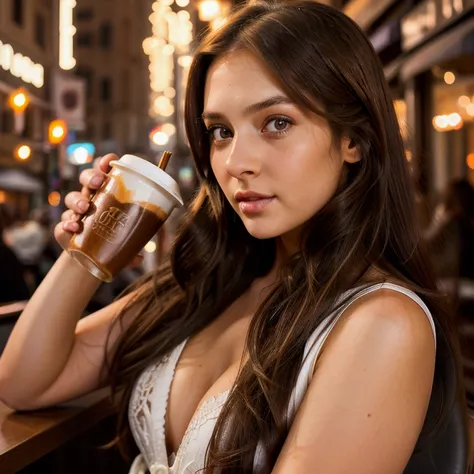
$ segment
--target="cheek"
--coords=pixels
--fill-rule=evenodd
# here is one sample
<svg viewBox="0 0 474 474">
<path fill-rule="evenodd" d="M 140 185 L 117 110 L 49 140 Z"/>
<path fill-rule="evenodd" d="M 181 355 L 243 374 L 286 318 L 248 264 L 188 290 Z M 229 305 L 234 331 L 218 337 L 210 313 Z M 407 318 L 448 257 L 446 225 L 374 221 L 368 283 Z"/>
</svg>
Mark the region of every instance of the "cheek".
<svg viewBox="0 0 474 474">
<path fill-rule="evenodd" d="M 305 162 L 294 163 L 283 172 L 281 169 L 281 179 L 287 182 L 288 186 L 285 192 L 286 200 L 295 211 L 299 208 L 300 211 L 306 214 L 314 214 L 320 210 L 331 198 L 335 193 L 337 189 L 341 178 L 342 170 L 342 165 L 338 165 L 337 160 L 328 156 L 322 157 L 318 160 L 313 153 L 312 159 Z M 312 216 L 305 216 L 308 218 Z"/>
<path fill-rule="evenodd" d="M 216 180 L 217 180 L 220 186 L 221 184 L 222 186 L 225 175 L 222 166 L 219 166 L 219 163 L 212 159 L 211 159 L 210 163 L 210 167 L 214 175 Z"/>
<path fill-rule="evenodd" d="M 230 186 L 230 180 L 231 178 L 226 171 L 224 166 L 221 166 L 221 163 L 217 160 L 212 159 L 212 156 L 210 162 L 210 167 L 217 183 L 225 195 L 229 198 L 231 193 Z"/>
</svg>

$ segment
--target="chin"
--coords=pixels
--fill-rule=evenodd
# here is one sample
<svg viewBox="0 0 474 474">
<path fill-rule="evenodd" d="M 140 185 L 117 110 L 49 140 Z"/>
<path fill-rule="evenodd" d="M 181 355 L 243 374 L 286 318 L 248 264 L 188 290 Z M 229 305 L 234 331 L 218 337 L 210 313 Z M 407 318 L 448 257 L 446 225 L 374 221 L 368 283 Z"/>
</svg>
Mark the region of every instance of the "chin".
<svg viewBox="0 0 474 474">
<path fill-rule="evenodd" d="M 249 234 L 253 237 L 260 240 L 270 239 L 278 237 L 285 233 L 289 230 L 273 223 L 268 224 L 264 222 L 246 221 L 244 218 L 243 222 Z"/>
</svg>

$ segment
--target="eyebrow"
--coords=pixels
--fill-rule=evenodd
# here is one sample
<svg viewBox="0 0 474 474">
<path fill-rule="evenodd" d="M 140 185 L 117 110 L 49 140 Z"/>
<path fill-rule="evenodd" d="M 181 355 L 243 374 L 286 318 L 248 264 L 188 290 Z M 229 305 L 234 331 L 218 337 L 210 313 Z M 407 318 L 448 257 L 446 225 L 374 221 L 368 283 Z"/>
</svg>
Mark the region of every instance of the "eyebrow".
<svg viewBox="0 0 474 474">
<path fill-rule="evenodd" d="M 276 105 L 287 104 L 293 104 L 293 101 L 287 97 L 282 95 L 271 97 L 263 101 L 247 106 L 244 110 L 244 115 L 248 115 L 265 109 Z M 222 114 L 214 112 L 204 112 L 202 115 L 202 120 L 221 119 L 226 117 Z"/>
</svg>

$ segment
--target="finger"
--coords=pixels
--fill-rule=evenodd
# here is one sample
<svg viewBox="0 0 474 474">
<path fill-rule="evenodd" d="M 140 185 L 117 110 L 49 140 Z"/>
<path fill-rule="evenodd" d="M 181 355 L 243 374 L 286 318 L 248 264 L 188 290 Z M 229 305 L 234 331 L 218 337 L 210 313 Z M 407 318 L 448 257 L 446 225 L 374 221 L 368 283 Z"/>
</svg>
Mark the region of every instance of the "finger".
<svg viewBox="0 0 474 474">
<path fill-rule="evenodd" d="M 61 246 L 62 248 L 66 249 L 73 235 L 74 231 L 70 231 L 65 229 L 64 227 L 65 223 L 63 222 L 59 222 L 55 227 L 54 232 L 54 236 L 56 240 Z M 66 228 L 68 228 L 67 225 Z"/>
<path fill-rule="evenodd" d="M 71 234 L 79 231 L 80 227 L 80 226 L 79 222 L 75 221 L 67 221 L 62 223 L 62 228 L 64 232 L 71 233 Z"/>
<path fill-rule="evenodd" d="M 103 183 L 105 179 L 105 174 L 99 170 L 91 169 L 87 169 L 80 174 L 79 180 L 83 187 L 87 187 L 94 190 L 98 189 Z"/>
<path fill-rule="evenodd" d="M 118 160 L 119 158 L 116 154 L 110 153 L 111 154 L 104 155 L 99 161 L 99 169 L 103 171 L 104 173 L 108 173 L 109 172 L 111 168 L 110 166 L 110 162 L 114 160 Z"/>
<path fill-rule="evenodd" d="M 84 214 L 89 208 L 90 204 L 86 196 L 81 192 L 71 192 L 66 195 L 65 200 L 65 204 L 68 208 L 76 213 L 80 214 Z"/>
<path fill-rule="evenodd" d="M 61 216 L 61 221 L 63 222 L 73 220 L 78 220 L 74 217 L 78 215 L 72 210 L 68 210 L 64 212 L 63 212 Z"/>
</svg>

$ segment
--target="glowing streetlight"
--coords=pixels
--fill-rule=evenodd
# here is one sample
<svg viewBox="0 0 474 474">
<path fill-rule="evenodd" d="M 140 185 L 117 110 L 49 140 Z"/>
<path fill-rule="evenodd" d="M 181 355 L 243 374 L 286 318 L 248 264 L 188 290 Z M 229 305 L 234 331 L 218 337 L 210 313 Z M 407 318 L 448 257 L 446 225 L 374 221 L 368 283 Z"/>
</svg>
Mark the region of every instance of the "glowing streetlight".
<svg viewBox="0 0 474 474">
<path fill-rule="evenodd" d="M 48 129 L 48 139 L 50 144 L 59 144 L 63 142 L 66 137 L 67 133 L 67 126 L 64 120 L 57 119 L 50 122 Z"/>
<path fill-rule="evenodd" d="M 155 242 L 151 241 L 150 241 L 145 245 L 144 250 L 148 253 L 152 253 L 156 251 L 156 247 L 157 247 Z"/>
<path fill-rule="evenodd" d="M 162 146 L 167 144 L 169 140 L 169 136 L 165 133 L 162 131 L 158 131 L 153 134 L 151 138 L 153 142 L 157 145 Z"/>
<path fill-rule="evenodd" d="M 444 75 L 444 80 L 446 84 L 451 85 L 455 82 L 456 78 L 456 77 L 454 73 L 450 71 L 447 71 Z"/>
<path fill-rule="evenodd" d="M 51 206 L 56 207 L 60 204 L 61 200 L 61 196 L 59 192 L 55 191 L 52 191 L 48 196 L 48 202 Z"/>
<path fill-rule="evenodd" d="M 18 159 L 24 161 L 30 158 L 32 150 L 31 149 L 28 145 L 23 144 L 16 147 L 14 151 L 14 157 Z"/>
<path fill-rule="evenodd" d="M 199 4 L 198 9 L 199 7 L 199 19 L 204 22 L 209 22 L 214 20 L 221 16 L 221 3 L 217 0 L 202 0 Z"/>
<path fill-rule="evenodd" d="M 25 110 L 29 103 L 29 97 L 27 92 L 24 88 L 19 88 L 12 92 L 9 97 L 8 102 L 10 107 L 14 110 L 15 114 L 21 113 Z"/>
</svg>

